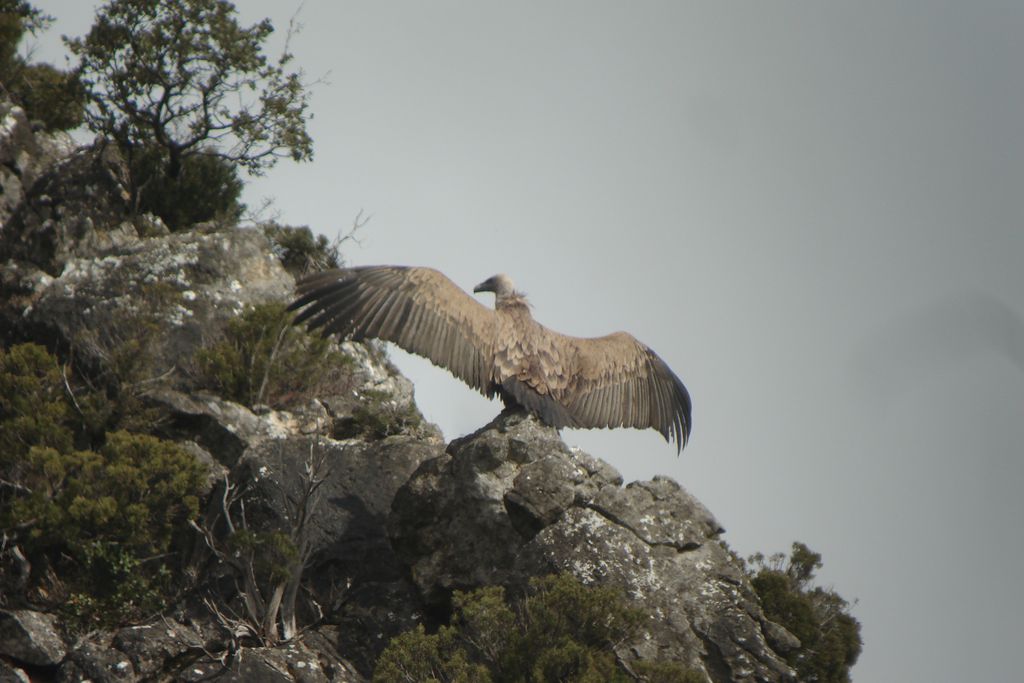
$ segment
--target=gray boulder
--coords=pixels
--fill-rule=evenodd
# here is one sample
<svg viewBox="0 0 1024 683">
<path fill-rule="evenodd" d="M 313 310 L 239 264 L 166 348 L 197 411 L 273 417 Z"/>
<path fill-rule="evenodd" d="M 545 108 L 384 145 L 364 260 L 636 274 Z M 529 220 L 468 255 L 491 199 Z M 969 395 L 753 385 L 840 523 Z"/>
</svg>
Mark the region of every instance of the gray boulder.
<svg viewBox="0 0 1024 683">
<path fill-rule="evenodd" d="M 31 680 L 26 672 L 22 669 L 18 667 L 10 665 L 6 662 L 0 661 L 0 683 L 31 683 Z"/>
<path fill-rule="evenodd" d="M 713 681 L 780 681 L 793 679 L 793 672 L 767 642 L 765 624 L 777 640 L 782 627 L 767 621 L 744 574 L 716 538 L 723 530 L 708 510 L 668 477 L 621 487 L 621 477 L 610 467 L 579 451 L 568 449 L 554 430 L 521 413 L 508 411 L 477 433 L 451 443 L 444 457 L 425 462 L 396 496 L 389 527 L 396 553 L 410 566 L 412 579 L 430 606 L 443 606 L 454 589 L 467 590 L 493 584 L 522 587 L 534 576 L 566 571 L 587 585 L 612 585 L 621 588 L 630 601 L 651 615 L 642 638 L 619 649 L 622 660 L 672 660 L 706 673 Z"/>
<path fill-rule="evenodd" d="M 367 680 L 350 665 L 336 657 L 326 657 L 313 645 L 304 641 L 294 641 L 278 647 L 242 647 L 230 657 L 223 660 L 208 658 L 196 661 L 181 670 L 173 680 L 187 682 L 214 680 L 230 683 L 363 683 Z"/>
<path fill-rule="evenodd" d="M 24 664 L 38 666 L 54 666 L 60 663 L 66 654 L 66 648 L 57 630 L 55 620 L 52 615 L 29 610 L 0 610 L 0 655 Z"/>
<path fill-rule="evenodd" d="M 14 259 L 32 262 L 51 275 L 59 275 L 68 260 L 74 257 L 99 256 L 128 241 L 136 232 L 135 228 L 128 229 L 122 225 L 129 215 L 130 199 L 125 163 L 114 146 L 100 144 L 90 147 L 80 148 L 65 158 L 40 166 L 38 178 L 30 178 L 34 174 L 20 176 L 20 187 L 12 189 L 4 210 L 8 212 L 0 232 L 0 260 Z M 22 148 L 30 149 L 31 145 L 26 143 Z M 5 196 L 9 189 L 5 183 Z"/>
<path fill-rule="evenodd" d="M 48 277 L 21 264 L 13 265 L 14 272 L 7 277 L 22 288 L 4 313 L 13 329 L 8 332 L 24 338 L 49 340 L 51 345 L 74 350 L 80 362 L 95 370 L 109 365 L 125 342 L 143 339 L 146 358 L 123 360 L 146 363 L 147 379 L 166 376 L 175 385 L 189 368 L 194 351 L 231 318 L 251 304 L 288 299 L 294 281 L 271 253 L 266 238 L 256 230 L 234 229 L 208 234 L 196 231 L 146 238 L 131 236 L 105 256 L 68 258 L 59 277 Z M 131 224 L 124 223 L 125 235 L 132 231 Z"/>
<path fill-rule="evenodd" d="M 24 111 L 7 100 L 0 100 L 0 227 L 5 224 L 13 212 L 24 200 L 26 183 L 31 184 L 31 171 L 39 151 L 29 123 Z"/>
<path fill-rule="evenodd" d="M 67 133 L 42 134 L 34 132 L 22 108 L 14 105 L 7 99 L 0 96 L 0 237 L 2 237 L 3 227 L 14 212 L 25 201 L 26 193 L 37 179 L 52 165 L 72 152 L 73 142 Z"/>
<path fill-rule="evenodd" d="M 177 660 L 181 660 L 190 652 L 201 653 L 205 644 L 201 635 L 194 629 L 171 618 L 163 618 L 152 622 L 122 628 L 116 633 L 107 649 L 122 653 L 130 664 L 134 674 L 140 677 L 149 677 L 163 672 Z"/>
<path fill-rule="evenodd" d="M 275 647 L 228 646 L 214 634 L 220 629 L 204 614 L 197 622 L 187 616 L 184 622 L 165 616 L 146 623 L 122 628 L 115 633 L 93 632 L 82 638 L 69 653 L 59 668 L 56 679 L 62 683 L 78 683 L 89 680 L 99 683 L 116 683 L 154 680 L 177 681 L 203 681 L 207 680 L 321 683 L 363 683 L 366 679 L 348 662 L 338 656 L 335 642 L 314 631 L 306 632 L 299 638 Z"/>
<path fill-rule="evenodd" d="M 101 634 L 81 641 L 71 650 L 59 670 L 57 680 L 61 683 L 83 683 L 88 680 L 97 683 L 133 683 L 139 679 L 127 655 L 109 645 L 109 635 Z"/>
</svg>

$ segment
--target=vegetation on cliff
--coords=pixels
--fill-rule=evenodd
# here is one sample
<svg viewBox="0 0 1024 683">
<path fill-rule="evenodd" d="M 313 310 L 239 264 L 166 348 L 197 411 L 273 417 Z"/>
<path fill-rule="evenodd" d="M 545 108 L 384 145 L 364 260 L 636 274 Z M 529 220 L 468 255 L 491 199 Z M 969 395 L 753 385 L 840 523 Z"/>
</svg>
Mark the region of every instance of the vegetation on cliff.
<svg viewBox="0 0 1024 683">
<path fill-rule="evenodd" d="M 569 574 L 532 579 L 529 593 L 511 601 L 500 585 L 454 594 L 451 624 L 427 635 L 422 626 L 396 637 L 382 653 L 373 677 L 375 683 L 418 681 L 501 683 L 561 681 L 567 683 L 594 683 L 625 682 L 637 679 L 625 670 L 616 657 L 615 648 L 640 634 L 648 614 L 627 605 L 619 591 L 610 587 L 586 587 Z M 665 683 L 699 683 L 705 678 L 673 662 L 643 662 L 634 667 L 643 680 Z"/>
<path fill-rule="evenodd" d="M 13 556 L 20 561 L 16 572 L 0 572 L 8 599 L 22 598 L 64 611 L 82 626 L 121 624 L 164 606 L 170 569 L 180 559 L 175 541 L 198 512 L 200 489 L 206 473 L 193 456 L 176 443 L 145 434 L 108 429 L 107 417 L 118 412 L 107 405 L 107 399 L 69 374 L 69 369 L 38 344 L 23 344 L 0 350 L 0 472 L 0 521 L 5 547 L 18 550 Z"/>
<path fill-rule="evenodd" d="M 324 337 L 311 335 L 302 328 L 291 325 L 292 316 L 283 303 L 274 302 L 255 306 L 229 321 L 218 339 L 198 350 L 195 357 L 196 379 L 199 387 L 211 390 L 223 397 L 247 406 L 268 405 L 275 408 L 305 401 L 325 387 L 341 383 L 350 373 L 352 360 Z"/>
<path fill-rule="evenodd" d="M 401 586 L 404 577 L 371 577 L 350 593 L 352 575 L 303 576 L 322 528 L 359 519 L 359 542 L 390 552 L 382 526 L 399 483 L 371 510 L 357 492 L 331 499 L 328 522 L 321 522 L 322 486 L 332 472 L 316 441 L 325 434 L 341 442 L 338 467 L 356 469 L 363 451 L 408 439 L 422 424 L 415 406 L 378 387 L 353 390 L 353 359 L 332 343 L 294 327 L 282 301 L 254 304 L 235 301 L 191 342 L 186 363 L 163 363 L 169 314 L 181 314 L 194 282 L 177 287 L 156 279 L 118 293 L 133 302 L 96 326 L 82 328 L 74 339 L 58 339 L 55 324 L 33 330 L 35 342 L 0 346 L 0 607 L 60 612 L 77 633 L 143 621 L 188 596 L 215 616 L 228 642 L 224 651 L 296 638 L 303 626 L 323 622 L 388 579 Z M 271 63 L 262 50 L 272 28 L 266 20 L 248 28 L 238 25 L 233 5 L 223 0 L 112 0 L 102 7 L 88 36 L 68 42 L 81 61 L 74 75 L 30 62 L 14 49 L 23 36 L 44 28 L 49 19 L 24 0 L 0 0 L 0 79 L 9 96 L 48 130 L 74 127 L 83 119 L 126 157 L 136 211 L 157 213 L 174 230 L 212 219 L 233 223 L 241 212 L 236 164 L 256 174 L 283 156 L 306 161 L 313 151 L 303 118 L 308 98 L 299 72 L 288 73 L 289 55 Z M 642 634 L 652 615 L 625 603 L 621 594 L 608 586 L 587 587 L 565 575 L 534 579 L 525 595 L 510 595 L 502 585 L 453 594 L 449 614 L 434 614 L 431 632 L 422 623 L 392 640 L 376 663 L 375 681 L 652 681 L 691 683 L 704 677 L 673 662 L 624 662 L 619 647 Z M 767 617 L 800 639 L 784 656 L 804 681 L 845 683 L 861 649 L 860 626 L 843 597 L 813 584 L 822 558 L 800 543 L 790 554 L 749 559 L 743 600 L 752 605 L 752 585 Z M 301 432 L 299 447 L 309 451 L 299 489 L 268 503 L 251 492 L 266 467 L 235 468 L 214 487 L 210 471 L 226 472 L 237 464 L 221 451 L 217 465 L 201 462 L 200 427 L 209 428 L 223 441 L 244 441 L 233 423 L 209 417 L 226 407 L 257 423 L 265 410 L 294 409 L 299 423 L 309 405 L 318 427 Z M 340 264 L 338 245 L 303 229 L 270 225 L 262 230 L 275 254 L 292 275 Z M 163 388 L 185 396 L 186 409 L 170 409 L 150 391 L 176 372 Z M 366 490 L 395 474 L 377 458 L 369 475 L 352 478 Z M 15 271 L 0 283 L 0 295 L 30 302 Z M 218 399 L 196 408 L 192 389 L 215 393 Z M 300 600 L 317 580 L 329 599 Z M 343 394 L 335 411 L 310 399 Z M 286 523 L 266 511 L 273 501 Z M 200 589 L 197 568 L 210 576 Z M 85 346 L 96 353 L 80 363 Z"/>
<path fill-rule="evenodd" d="M 850 614 L 849 603 L 834 591 L 814 585 L 815 572 L 822 567 L 821 556 L 802 543 L 794 542 L 789 557 L 779 553 L 766 558 L 758 553 L 748 560 L 752 586 L 758 592 L 766 617 L 784 626 L 800 640 L 801 646 L 786 657 L 803 680 L 824 683 L 850 683 L 850 668 L 856 663 L 862 648 L 859 621 Z"/>
</svg>

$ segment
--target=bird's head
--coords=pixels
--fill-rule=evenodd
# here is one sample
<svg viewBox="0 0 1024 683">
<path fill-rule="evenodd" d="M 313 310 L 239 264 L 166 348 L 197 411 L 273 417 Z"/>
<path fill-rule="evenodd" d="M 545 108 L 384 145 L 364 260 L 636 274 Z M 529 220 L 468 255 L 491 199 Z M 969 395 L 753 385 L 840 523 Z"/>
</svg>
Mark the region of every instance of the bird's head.
<svg viewBox="0 0 1024 683">
<path fill-rule="evenodd" d="M 499 300 L 511 296 L 515 293 L 514 285 L 510 277 L 504 274 L 499 274 L 493 276 L 473 288 L 474 293 L 487 292 L 493 292 Z"/>
<path fill-rule="evenodd" d="M 506 274 L 498 274 L 486 280 L 475 287 L 473 291 L 477 293 L 482 292 L 492 292 L 496 295 L 495 304 L 495 308 L 500 309 L 515 306 L 529 307 L 524 294 L 515 290 L 512 280 Z"/>
</svg>

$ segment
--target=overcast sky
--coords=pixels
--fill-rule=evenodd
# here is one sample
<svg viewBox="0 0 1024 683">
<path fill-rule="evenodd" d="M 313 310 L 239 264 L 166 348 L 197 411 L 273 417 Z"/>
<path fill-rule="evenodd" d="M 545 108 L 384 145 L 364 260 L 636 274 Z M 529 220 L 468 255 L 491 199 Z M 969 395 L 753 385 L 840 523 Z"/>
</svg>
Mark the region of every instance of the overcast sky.
<svg viewBox="0 0 1024 683">
<path fill-rule="evenodd" d="M 346 231 L 360 209 L 373 216 L 348 262 L 430 265 L 468 289 L 496 272 L 507 272 L 530 295 L 537 320 L 560 331 L 585 337 L 626 329 L 657 351 L 686 382 L 695 403 L 693 440 L 681 457 L 654 432 L 565 431 L 564 439 L 616 465 L 628 480 L 670 474 L 709 506 L 728 530 L 724 537 L 740 554 L 781 551 L 798 539 L 824 555 L 823 582 L 857 603 L 865 644 L 856 682 L 1018 681 L 1024 605 L 1024 460 L 1024 3 L 1012 2 L 396 2 L 305 1 L 292 49 L 310 79 L 324 77 L 312 100 L 316 160 L 301 167 L 284 163 L 246 191 L 250 206 L 272 195 L 282 222 L 307 225 L 330 236 Z M 427 363 L 396 352 L 397 364 L 415 381 L 419 406 L 451 439 L 485 424 L 500 409 Z M 35 0 L 60 21 L 40 43 L 43 56 L 61 55 L 57 34 L 83 34 L 91 21 L 90 1 Z M 240 0 L 246 22 L 270 16 L 282 32 L 298 3 Z"/>
</svg>

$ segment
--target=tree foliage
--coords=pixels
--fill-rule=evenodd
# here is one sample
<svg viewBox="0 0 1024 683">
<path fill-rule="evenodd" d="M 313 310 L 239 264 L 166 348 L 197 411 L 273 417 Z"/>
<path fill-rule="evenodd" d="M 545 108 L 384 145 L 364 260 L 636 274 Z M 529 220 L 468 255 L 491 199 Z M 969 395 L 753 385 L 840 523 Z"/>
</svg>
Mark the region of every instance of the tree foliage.
<svg viewBox="0 0 1024 683">
<path fill-rule="evenodd" d="M 18 52 L 18 46 L 26 35 L 34 35 L 48 27 L 53 18 L 44 14 L 25 0 L 0 0 L 0 89 L 18 105 L 24 109 L 29 119 L 41 123 L 46 130 L 64 130 L 76 127 L 82 122 L 83 114 L 84 94 L 75 76 L 44 63 L 31 63 Z"/>
<path fill-rule="evenodd" d="M 239 213 L 237 167 L 258 175 L 284 156 L 301 162 L 312 158 L 312 142 L 306 128 L 308 93 L 300 72 L 288 71 L 292 56 L 285 50 L 277 60 L 268 59 L 263 47 L 275 28 L 266 19 L 246 28 L 238 22 L 234 5 L 226 0 L 109 0 L 100 10 L 86 37 L 66 40 L 68 47 L 79 59 L 77 73 L 87 95 L 85 122 L 92 130 L 116 142 L 129 161 L 134 194 L 141 210 L 153 210 L 174 228 L 227 213 Z M 199 194 L 198 207 L 187 209 L 180 200 Z"/>
<path fill-rule="evenodd" d="M 213 220 L 228 223 L 238 221 L 245 207 L 239 201 L 243 186 L 235 166 L 221 157 L 201 152 L 183 157 L 177 178 L 168 175 L 166 152 L 161 147 L 150 146 L 135 151 L 131 157 L 130 174 L 132 178 L 144 179 L 137 191 L 137 210 L 142 213 L 151 213 L 160 217 L 171 230 L 185 229 L 194 224 Z"/>
<path fill-rule="evenodd" d="M 310 159 L 313 149 L 304 123 L 308 97 L 299 73 L 284 71 L 292 56 L 286 52 L 277 62 L 270 63 L 262 48 L 274 28 L 268 19 L 247 28 L 237 23 L 235 6 L 225 0 L 112 0 L 100 8 L 92 28 L 84 38 L 67 40 L 68 46 L 80 60 L 79 71 L 88 94 L 87 123 L 93 129 L 117 141 L 125 150 L 153 144 L 166 149 L 171 177 L 177 176 L 183 157 L 201 152 L 218 156 L 238 164 L 256 174 L 286 155 L 298 161 Z"/>
<path fill-rule="evenodd" d="M 749 564 L 753 574 L 751 581 L 762 602 L 763 609 L 768 618 L 784 626 L 800 640 L 801 647 L 788 655 L 787 659 L 803 680 L 820 683 L 850 683 L 850 668 L 855 664 L 861 651 L 860 624 L 849 612 L 849 604 L 834 591 L 814 586 L 815 572 L 822 567 L 820 554 L 814 552 L 804 544 L 797 542 L 792 547 L 789 558 L 779 553 L 766 559 L 761 553 L 750 557 Z"/>
<path fill-rule="evenodd" d="M 454 592 L 451 626 L 442 626 L 435 634 L 427 634 L 422 625 L 393 639 L 379 659 L 372 679 L 377 683 L 432 681 L 440 683 L 524 683 L 529 682 L 602 683 L 635 680 L 619 665 L 613 647 L 637 635 L 646 616 L 643 612 L 626 605 L 620 592 L 610 587 L 585 587 L 569 574 L 532 579 L 529 595 L 509 603 L 503 587 L 487 587 L 468 593 Z M 674 663 L 660 662 L 646 668 L 647 681 L 690 683 L 704 679 Z"/>
<path fill-rule="evenodd" d="M 49 26 L 54 18 L 45 14 L 26 0 L 0 0 L 0 14 L 11 15 L 19 20 L 19 31 L 27 31 L 33 35 Z M 16 45 L 16 43 L 4 44 L 0 47 L 4 54 L 13 53 Z"/>
</svg>

